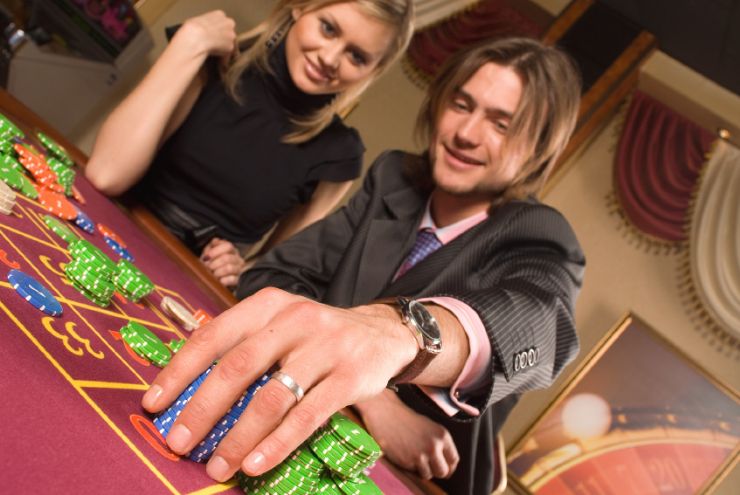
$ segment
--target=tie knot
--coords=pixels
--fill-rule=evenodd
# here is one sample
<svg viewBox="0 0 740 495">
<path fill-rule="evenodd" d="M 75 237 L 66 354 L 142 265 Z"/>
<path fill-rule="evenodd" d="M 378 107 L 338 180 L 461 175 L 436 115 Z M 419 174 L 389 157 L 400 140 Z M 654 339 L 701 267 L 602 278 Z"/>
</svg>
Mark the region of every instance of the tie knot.
<svg viewBox="0 0 740 495">
<path fill-rule="evenodd" d="M 416 241 L 406 259 L 400 268 L 398 276 L 403 275 L 412 267 L 421 261 L 433 252 L 442 246 L 441 242 L 437 237 L 435 233 L 429 229 L 423 229 L 417 233 Z"/>
</svg>

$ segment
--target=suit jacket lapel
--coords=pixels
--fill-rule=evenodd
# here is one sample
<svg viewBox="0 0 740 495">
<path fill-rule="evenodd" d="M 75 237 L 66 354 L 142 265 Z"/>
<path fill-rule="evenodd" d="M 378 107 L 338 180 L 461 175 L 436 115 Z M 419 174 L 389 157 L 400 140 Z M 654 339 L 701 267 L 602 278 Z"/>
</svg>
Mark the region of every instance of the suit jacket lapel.
<svg viewBox="0 0 740 495">
<path fill-rule="evenodd" d="M 386 297 L 394 295 L 401 295 L 414 296 L 420 293 L 429 286 L 431 282 L 444 280 L 444 273 L 449 270 L 457 270 L 456 265 L 460 262 L 459 255 L 470 239 L 474 234 L 487 221 L 483 221 L 429 255 L 381 292 L 381 296 Z"/>
<path fill-rule="evenodd" d="M 359 304 L 375 298 L 388 283 L 395 273 L 403 258 L 415 241 L 416 231 L 424 211 L 424 198 L 411 188 L 391 192 L 382 199 L 387 210 L 371 220 L 360 257 L 360 265 L 354 288 L 353 304 Z"/>
</svg>

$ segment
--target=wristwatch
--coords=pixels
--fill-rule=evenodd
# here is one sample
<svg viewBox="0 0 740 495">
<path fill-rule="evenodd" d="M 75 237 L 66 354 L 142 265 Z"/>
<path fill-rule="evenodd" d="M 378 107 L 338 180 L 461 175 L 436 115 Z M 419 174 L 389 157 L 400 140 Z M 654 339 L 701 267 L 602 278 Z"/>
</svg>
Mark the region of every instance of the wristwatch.
<svg viewBox="0 0 740 495">
<path fill-rule="evenodd" d="M 418 301 L 403 297 L 398 297 L 396 301 L 403 321 L 411 331 L 418 345 L 418 353 L 412 362 L 395 377 L 390 380 L 388 387 L 395 389 L 396 384 L 410 381 L 424 370 L 428 365 L 442 350 L 442 345 L 440 329 L 436 320 L 424 305 Z"/>
</svg>

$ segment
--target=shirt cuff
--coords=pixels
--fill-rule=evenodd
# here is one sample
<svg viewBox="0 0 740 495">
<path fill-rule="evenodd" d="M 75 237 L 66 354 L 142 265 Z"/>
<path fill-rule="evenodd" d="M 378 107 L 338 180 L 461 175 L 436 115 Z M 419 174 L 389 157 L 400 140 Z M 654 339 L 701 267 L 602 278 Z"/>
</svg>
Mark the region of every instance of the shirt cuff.
<svg viewBox="0 0 740 495">
<path fill-rule="evenodd" d="M 469 344 L 469 355 L 460 374 L 449 389 L 436 387 L 419 386 L 419 389 L 429 396 L 448 416 L 453 416 L 461 411 L 472 416 L 477 416 L 481 413 L 477 408 L 465 403 L 466 392 L 476 390 L 483 386 L 490 379 L 491 353 L 491 344 L 484 326 L 478 314 L 466 304 L 454 298 L 448 297 L 423 298 L 419 301 L 433 303 L 447 309 L 458 319 L 466 333 Z"/>
</svg>

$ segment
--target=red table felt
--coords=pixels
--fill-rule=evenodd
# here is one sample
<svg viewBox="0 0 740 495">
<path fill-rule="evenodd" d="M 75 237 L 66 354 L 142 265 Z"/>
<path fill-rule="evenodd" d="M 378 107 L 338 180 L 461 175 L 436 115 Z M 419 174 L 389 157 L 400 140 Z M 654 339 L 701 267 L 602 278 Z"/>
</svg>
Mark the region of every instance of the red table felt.
<svg viewBox="0 0 740 495">
<path fill-rule="evenodd" d="M 126 243 L 135 263 L 154 283 L 157 289 L 138 304 L 115 296 L 109 308 L 99 308 L 74 289 L 64 275 L 63 265 L 71 260 L 64 241 L 46 227 L 41 217 L 48 213 L 38 202 L 19 195 L 12 216 L 0 215 L 0 392 L 0 410 L 0 493 L 93 493 L 98 494 L 241 493 L 233 484 L 219 485 L 207 477 L 204 466 L 171 454 L 151 423 L 151 417 L 140 407 L 140 399 L 159 369 L 136 356 L 123 342 L 118 331 L 129 321 L 141 322 L 166 342 L 188 336 L 188 332 L 161 311 L 158 304 L 166 294 L 193 311 L 200 309 L 215 317 L 222 307 L 150 238 L 118 207 L 91 187 L 78 170 L 76 184 L 87 204 L 71 201 L 95 222 L 111 227 Z M 21 298 L 7 281 L 7 273 L 15 267 L 40 281 L 62 303 L 63 313 L 60 317 L 49 317 Z M 378 464 L 371 475 L 386 493 L 412 493 L 386 467 Z M 93 243 L 116 262 L 118 258 L 98 231 L 90 235 L 70 223 L 68 227 L 81 237 Z"/>
</svg>

